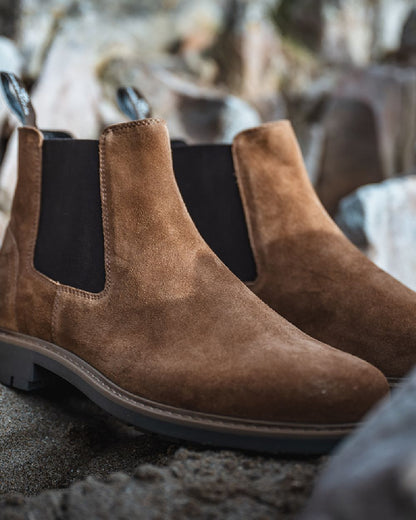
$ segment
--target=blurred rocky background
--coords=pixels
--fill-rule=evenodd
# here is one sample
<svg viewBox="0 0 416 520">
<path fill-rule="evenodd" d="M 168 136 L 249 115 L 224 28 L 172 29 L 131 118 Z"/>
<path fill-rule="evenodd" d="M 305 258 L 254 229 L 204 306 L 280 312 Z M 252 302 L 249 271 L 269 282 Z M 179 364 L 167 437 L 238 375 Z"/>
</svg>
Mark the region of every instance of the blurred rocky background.
<svg viewBox="0 0 416 520">
<path fill-rule="evenodd" d="M 80 138 L 96 138 L 105 126 L 125 119 L 116 106 L 115 91 L 120 85 L 136 85 L 150 101 L 156 115 L 166 118 L 173 136 L 191 142 L 230 141 L 238 130 L 274 119 L 289 118 L 294 126 L 302 147 L 310 177 L 325 207 L 352 241 L 376 263 L 416 290 L 416 0 L 0 0 L 0 69 L 19 73 L 31 93 L 41 129 L 68 129 Z M 140 435 L 93 410 L 78 394 L 57 393 L 54 399 L 43 396 L 30 397 L 1 388 L 0 401 L 0 518 L 134 518 L 139 509 L 143 518 L 214 518 L 218 510 L 226 518 L 293 518 L 308 497 L 320 460 L 281 460 L 221 452 L 179 451 L 171 444 Z M 16 179 L 14 120 L 0 100 L 0 242 L 7 221 Z M 91 479 L 67 487 L 90 474 L 107 480 Z M 48 488 L 64 489 L 37 495 Z M 36 496 L 30 499 L 10 492 Z M 148 461 L 153 465 L 133 469 Z"/>
<path fill-rule="evenodd" d="M 293 122 L 304 153 L 309 173 L 323 203 L 347 235 L 377 263 L 410 286 L 416 289 L 416 248 L 412 248 L 416 232 L 414 179 L 416 126 L 416 7 L 415 0 L 103 0 L 0 0 L 0 68 L 20 73 L 31 92 L 41 128 L 67 128 L 79 137 L 95 138 L 105 126 L 124 119 L 115 104 L 115 89 L 121 85 L 135 85 L 149 99 L 155 113 L 168 121 L 172 135 L 190 141 L 229 141 L 238 130 L 269 120 L 288 118 Z M 0 107 L 0 156 L 3 160 L 0 176 L 0 238 L 5 225 L 15 183 L 14 144 L 11 135 L 16 122 Z M 355 191 L 368 183 L 372 187 Z"/>
</svg>

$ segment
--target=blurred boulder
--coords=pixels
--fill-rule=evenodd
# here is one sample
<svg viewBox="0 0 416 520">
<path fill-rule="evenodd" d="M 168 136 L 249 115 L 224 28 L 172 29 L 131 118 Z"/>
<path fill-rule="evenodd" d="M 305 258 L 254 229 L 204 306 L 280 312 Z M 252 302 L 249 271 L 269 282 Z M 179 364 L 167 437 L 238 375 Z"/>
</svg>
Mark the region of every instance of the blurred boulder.
<svg viewBox="0 0 416 520">
<path fill-rule="evenodd" d="M 322 202 L 331 215 L 335 212 L 340 199 L 349 194 L 355 189 L 364 184 L 381 181 L 384 177 L 376 119 L 370 107 L 363 102 L 351 99 L 332 99 L 324 119 L 321 161 L 316 178 L 316 190 Z"/>
<path fill-rule="evenodd" d="M 169 55 L 179 54 L 182 61 L 181 68 L 195 65 L 193 61 L 204 63 L 197 55 L 203 53 L 205 49 L 211 45 L 222 23 L 224 0 L 213 2 L 202 0 L 195 2 L 188 0 L 175 0 L 171 1 L 159 0 L 153 2 L 144 0 L 137 2 L 130 0 L 115 2 L 107 0 L 22 0 L 22 10 L 19 35 L 17 41 L 25 57 L 27 75 L 35 78 L 39 76 L 44 62 L 55 40 L 63 31 L 70 32 L 73 45 L 82 47 L 90 52 L 94 51 L 101 56 L 110 52 L 115 54 L 134 53 L 150 62 L 160 62 Z"/>
<path fill-rule="evenodd" d="M 293 520 L 311 491 L 311 482 L 320 466 L 321 459 L 297 460 L 292 461 L 278 458 L 257 456 L 235 451 L 182 448 L 175 450 L 171 445 L 172 456 L 163 463 L 153 464 L 146 463 L 146 456 L 134 471 L 111 473 L 100 479 L 95 475 L 73 483 L 67 488 L 56 489 L 28 497 L 13 493 L 0 495 L 0 520 L 85 520 L 125 520 L 129 519 L 152 520 L 165 520 L 266 519 Z M 123 455 L 130 451 L 117 443 L 108 447 L 113 451 L 119 450 L 121 464 Z M 157 449 L 158 442 L 163 445 L 162 441 L 147 437 L 149 446 Z M 91 436 L 90 444 L 94 439 L 94 432 L 80 431 L 80 438 L 86 434 Z M 141 442 L 137 442 L 137 455 L 140 455 Z M 95 438 L 100 442 L 100 432 L 95 431 Z M 105 439 L 103 445 L 107 440 L 108 432 L 104 430 Z M 76 441 L 74 452 L 80 446 Z M 87 449 L 80 442 L 83 452 Z M 52 457 L 57 456 L 54 449 Z"/>
<path fill-rule="evenodd" d="M 2 210 L 0 210 L 0 246 L 2 244 L 8 222 L 8 218 L 6 213 Z"/>
<path fill-rule="evenodd" d="M 224 13 L 224 18 L 222 26 L 213 45 L 209 51 L 209 55 L 215 60 L 218 70 L 215 80 L 216 85 L 227 86 L 230 92 L 251 102 L 262 112 L 266 119 L 277 118 L 282 115 L 283 105 L 283 100 L 279 93 L 279 87 L 282 73 L 287 70 L 287 64 L 284 60 L 281 39 L 272 22 L 270 11 L 271 0 L 262 0 L 258 2 L 251 2 L 247 0 L 229 0 Z"/>
<path fill-rule="evenodd" d="M 354 0 L 344 0 L 340 1 L 325 1 L 323 4 L 322 14 L 324 25 L 321 50 L 321 54 L 323 59 L 333 64 L 350 64 L 362 66 L 368 65 L 371 59 L 374 45 L 376 37 L 374 33 L 374 25 L 372 22 L 376 15 L 376 10 L 379 9 L 379 5 L 370 1 Z"/>
<path fill-rule="evenodd" d="M 403 52 L 411 54 L 416 55 L 416 8 L 413 8 L 409 14 L 407 19 L 404 24 L 403 29 L 400 48 Z"/>
<path fill-rule="evenodd" d="M 38 80 L 32 92 L 32 100 L 38 116 L 38 126 L 43 129 L 61 129 L 69 131 L 76 136 L 87 138 L 96 138 L 103 126 L 100 109 L 103 99 L 102 91 L 95 69 L 98 58 L 95 51 L 74 42 L 70 34 L 65 29 L 55 40 L 49 52 Z M 66 65 L 63 69 L 62 62 Z"/>
<path fill-rule="evenodd" d="M 400 45 L 397 51 L 393 51 L 388 57 L 391 61 L 395 61 L 404 66 L 416 67 L 416 8 L 413 8 L 410 12 L 403 26 Z"/>
<path fill-rule="evenodd" d="M 12 72 L 19 75 L 21 73 L 22 65 L 22 58 L 20 53 L 13 41 L 5 37 L 0 36 L 0 70 L 5 71 Z M 5 104 L 4 99 L 0 98 L 0 138 L 8 137 L 7 132 L 4 127 L 8 119 L 8 111 Z"/>
<path fill-rule="evenodd" d="M 20 0 L 1 0 L 0 5 L 0 34 L 4 37 L 13 38 L 15 35 L 18 22 L 18 18 L 20 13 Z"/>
<path fill-rule="evenodd" d="M 163 118 L 167 121 L 172 137 L 183 139 L 190 143 L 205 142 L 230 142 L 236 133 L 248 127 L 255 126 L 260 123 L 261 119 L 256 109 L 240 98 L 227 94 L 222 90 L 217 88 L 200 86 L 171 72 L 166 68 L 140 63 L 135 57 L 125 60 L 111 60 L 101 66 L 101 81 L 108 96 L 114 96 L 115 88 L 120 81 L 125 85 L 134 85 L 141 91 L 152 107 L 155 115 Z"/>
<path fill-rule="evenodd" d="M 362 425 L 335 452 L 318 480 L 310 502 L 299 520 L 367 520 L 371 519 L 390 520 L 413 520 L 416 516 L 416 372 L 414 371 L 401 386 L 394 391 L 391 398 L 385 399 L 366 419 Z"/>
<path fill-rule="evenodd" d="M 342 77 L 332 95 L 322 122 L 324 129 L 325 137 L 320 170 L 317 176 L 317 191 L 328 211 L 332 214 L 336 212 L 339 200 L 361 186 L 405 173 L 409 173 L 415 164 L 416 122 L 416 70 L 385 65 L 372 67 L 368 69 L 351 71 Z"/>
<path fill-rule="evenodd" d="M 0 70 L 9 71 L 20 75 L 22 64 L 22 58 L 14 43 L 6 37 L 0 37 Z M 0 168 L 0 243 L 1 245 L 7 222 L 7 217 L 10 207 L 12 194 L 14 190 L 14 182 L 15 172 L 10 180 L 7 174 L 3 174 Z M 14 127 L 16 126 L 16 121 L 10 114 L 2 97 L 0 100 L 0 164 L 3 160 L 6 152 L 6 146 Z"/>
<path fill-rule="evenodd" d="M 283 35 L 292 39 L 307 47 L 313 51 L 320 51 L 324 32 L 324 19 L 323 12 L 324 0 L 283 0 L 276 3 L 275 8 L 271 11 L 272 18 Z"/>
<path fill-rule="evenodd" d="M 368 257 L 380 267 L 414 290 L 416 289 L 416 175 L 402 178 L 391 179 L 381 183 L 362 187 L 353 194 L 341 201 L 338 213 L 336 217 L 336 222 L 349 239 L 366 253 Z"/>
<path fill-rule="evenodd" d="M 55 386 L 50 389 L 30 394 L 9 389 L 0 385 L 0 481 L 0 495 L 13 492 L 35 495 L 46 489 L 67 486 L 74 481 L 92 475 L 104 477 L 112 472 L 121 470 L 133 472 L 139 462 L 159 462 L 167 458 L 168 444 L 162 440 L 144 435 L 132 427 L 127 426 L 102 411 L 82 395 L 68 385 L 63 383 Z"/>
</svg>

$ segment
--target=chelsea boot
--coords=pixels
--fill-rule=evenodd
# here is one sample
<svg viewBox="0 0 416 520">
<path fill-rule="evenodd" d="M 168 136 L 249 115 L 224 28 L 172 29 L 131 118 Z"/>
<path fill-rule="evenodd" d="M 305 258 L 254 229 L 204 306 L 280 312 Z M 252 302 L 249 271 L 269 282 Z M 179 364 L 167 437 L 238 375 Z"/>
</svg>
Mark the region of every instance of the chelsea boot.
<svg viewBox="0 0 416 520">
<path fill-rule="evenodd" d="M 319 200 L 308 177 L 294 132 L 289 121 L 279 121 L 245 131 L 237 135 L 232 146 L 216 145 L 174 146 L 173 160 L 176 177 L 184 200 L 199 230 L 210 246 L 235 274 L 249 286 L 251 290 L 272 308 L 310 336 L 363 359 L 380 369 L 393 385 L 406 375 L 416 362 L 416 294 L 370 261 L 347 239 L 329 216 Z"/>
</svg>

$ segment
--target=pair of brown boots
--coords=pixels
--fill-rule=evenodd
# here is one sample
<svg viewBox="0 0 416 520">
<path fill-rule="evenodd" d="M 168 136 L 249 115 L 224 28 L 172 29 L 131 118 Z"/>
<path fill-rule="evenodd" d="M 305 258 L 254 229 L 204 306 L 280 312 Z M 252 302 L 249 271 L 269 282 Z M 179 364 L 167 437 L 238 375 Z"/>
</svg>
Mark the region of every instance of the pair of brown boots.
<svg viewBox="0 0 416 520">
<path fill-rule="evenodd" d="M 235 237 L 248 233 L 250 252 L 239 251 L 226 263 L 247 272 L 247 253 L 254 259 L 254 279 L 242 281 L 225 266 L 203 239 L 216 241 L 222 230 L 202 238 L 188 212 L 175 179 L 171 144 L 165 123 L 153 118 L 110 126 L 98 141 L 77 140 L 64 133 L 39 130 L 26 92 L 14 76 L 1 75 L 9 105 L 20 116 L 18 181 L 9 225 L 0 254 L 0 382 L 26 391 L 48 384 L 51 373 L 66 379 L 106 410 L 128 423 L 166 436 L 220 446 L 275 452 L 324 452 L 344 436 L 389 389 L 410 370 L 416 359 L 416 294 L 376 267 L 348 242 L 323 209 L 307 177 L 293 130 L 287 121 L 263 125 L 237 135 L 227 157 L 234 175 L 229 186 L 241 194 L 245 229 L 236 228 Z M 191 163 L 207 169 L 202 155 L 215 147 L 173 146 L 173 154 Z M 192 189 L 183 184 L 197 220 L 204 201 L 192 201 Z M 220 202 L 225 181 L 204 187 L 203 195 L 211 190 Z M 200 178 L 198 169 L 188 172 L 188 182 Z M 225 249 L 235 238 L 230 232 L 221 244 Z M 232 229 L 234 212 L 223 227 Z M 200 217 L 199 230 L 210 226 Z M 222 162 L 211 178 L 220 177 Z M 216 206 L 207 209 L 215 216 Z"/>
</svg>

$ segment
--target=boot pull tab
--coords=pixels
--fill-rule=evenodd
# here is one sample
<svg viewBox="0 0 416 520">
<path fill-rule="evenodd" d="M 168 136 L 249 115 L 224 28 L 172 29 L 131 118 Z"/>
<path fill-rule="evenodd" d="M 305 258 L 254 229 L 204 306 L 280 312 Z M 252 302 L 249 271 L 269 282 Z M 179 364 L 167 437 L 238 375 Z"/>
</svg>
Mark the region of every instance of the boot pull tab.
<svg viewBox="0 0 416 520">
<path fill-rule="evenodd" d="M 26 126 L 37 127 L 36 120 L 36 115 L 31 101 L 30 96 L 22 82 L 15 74 L 7 72 L 0 72 L 0 82 L 6 102 L 9 108 L 17 117 L 22 125 Z"/>
<path fill-rule="evenodd" d="M 131 87 L 120 87 L 117 91 L 117 100 L 120 110 L 131 120 L 139 120 L 149 118 L 152 114 L 152 110 L 148 102 L 138 89 Z"/>
</svg>

